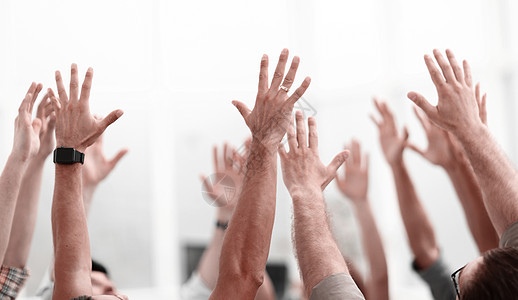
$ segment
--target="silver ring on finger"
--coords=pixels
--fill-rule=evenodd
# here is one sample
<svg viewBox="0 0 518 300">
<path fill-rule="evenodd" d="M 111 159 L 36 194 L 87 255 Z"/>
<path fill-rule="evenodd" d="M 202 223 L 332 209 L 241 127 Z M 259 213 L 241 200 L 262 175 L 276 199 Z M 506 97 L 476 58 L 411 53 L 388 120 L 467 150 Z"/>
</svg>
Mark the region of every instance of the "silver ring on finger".
<svg viewBox="0 0 518 300">
<path fill-rule="evenodd" d="M 286 92 L 287 94 L 289 92 L 289 88 L 283 85 L 282 86 L 281 84 L 280 89 Z"/>
</svg>

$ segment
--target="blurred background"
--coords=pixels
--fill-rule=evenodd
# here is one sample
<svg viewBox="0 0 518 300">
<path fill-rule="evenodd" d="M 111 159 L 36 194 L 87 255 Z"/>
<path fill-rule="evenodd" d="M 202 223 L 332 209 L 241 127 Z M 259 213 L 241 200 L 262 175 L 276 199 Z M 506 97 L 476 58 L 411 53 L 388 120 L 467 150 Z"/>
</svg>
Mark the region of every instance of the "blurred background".
<svg viewBox="0 0 518 300">
<path fill-rule="evenodd" d="M 312 83 L 304 98 L 306 113 L 316 116 L 319 127 L 321 157 L 326 163 L 353 137 L 358 138 L 371 157 L 369 194 L 385 246 L 388 261 L 391 295 L 395 299 L 432 299 L 428 289 L 411 269 L 412 258 L 400 218 L 392 176 L 379 148 L 377 131 L 367 115 L 375 111 L 371 99 L 374 94 L 387 100 L 397 116 L 399 126 L 408 125 L 411 140 L 425 147 L 425 137 L 405 93 L 411 90 L 419 91 L 436 103 L 436 94 L 422 57 L 434 49 L 452 48 L 459 59 L 465 58 L 471 63 L 475 79 L 488 94 L 489 127 L 514 162 L 518 158 L 517 131 L 518 67 L 516 54 L 518 46 L 518 2 L 510 0 L 347 0 L 177 1 L 155 0 L 28 1 L 0 0 L 0 140 L 0 158 L 5 161 L 11 149 L 14 122 L 19 104 L 32 81 L 42 82 L 45 87 L 54 87 L 54 71 L 60 69 L 68 83 L 70 63 L 76 62 L 82 75 L 90 65 L 95 71 L 91 100 L 92 112 L 106 114 L 119 107 L 126 114 L 106 131 L 104 142 L 108 157 L 125 147 L 131 150 L 96 192 L 89 220 L 92 255 L 108 267 L 117 286 L 132 299 L 177 299 L 180 285 L 187 277 L 198 252 L 210 241 L 216 209 L 203 201 L 199 173 L 212 174 L 212 145 L 227 141 L 239 148 L 249 131 L 230 101 L 237 98 L 252 107 L 255 99 L 260 58 L 263 53 L 270 55 L 271 72 L 283 47 L 302 58 L 295 86 L 306 76 L 312 76 Z M 433 223 L 445 259 L 453 271 L 478 255 L 452 186 L 443 170 L 428 163 L 414 153 L 407 151 L 406 158 L 418 192 Z M 296 294 L 292 285 L 299 280 L 290 237 L 292 216 L 290 199 L 279 175 L 276 219 L 269 262 L 284 274 L 285 300 Z M 32 274 L 22 295 L 32 297 L 44 275 L 52 254 L 50 210 L 53 187 L 53 166 L 49 158 L 45 169 L 38 221 L 29 263 Z M 355 219 L 347 202 L 331 182 L 325 193 L 335 235 L 343 251 L 355 262 L 364 267 Z"/>
</svg>

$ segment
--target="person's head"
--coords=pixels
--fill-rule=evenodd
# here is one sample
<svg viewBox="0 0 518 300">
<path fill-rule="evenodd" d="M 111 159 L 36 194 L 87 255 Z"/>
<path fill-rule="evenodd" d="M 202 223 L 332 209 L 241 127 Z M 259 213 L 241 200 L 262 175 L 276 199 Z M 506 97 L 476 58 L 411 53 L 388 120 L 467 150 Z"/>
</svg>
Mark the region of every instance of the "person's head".
<svg viewBox="0 0 518 300">
<path fill-rule="evenodd" d="M 473 300 L 482 299 L 486 300 L 491 299 L 513 299 L 518 293 L 518 248 L 498 248 L 486 252 L 484 255 L 474 260 L 466 265 L 459 275 L 459 289 L 460 299 L 468 299 Z"/>
<path fill-rule="evenodd" d="M 92 268 L 91 277 L 92 291 L 93 295 L 116 295 L 117 293 L 116 287 L 109 277 L 108 270 L 103 265 L 96 261 L 92 259 Z"/>
</svg>

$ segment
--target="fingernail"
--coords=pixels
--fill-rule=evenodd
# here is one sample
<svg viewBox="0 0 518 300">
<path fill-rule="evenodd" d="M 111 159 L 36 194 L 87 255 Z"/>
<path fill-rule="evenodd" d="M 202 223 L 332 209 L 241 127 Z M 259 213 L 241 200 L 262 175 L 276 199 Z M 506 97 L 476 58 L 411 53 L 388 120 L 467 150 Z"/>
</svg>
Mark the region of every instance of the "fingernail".
<svg viewBox="0 0 518 300">
<path fill-rule="evenodd" d="M 122 116 L 124 112 L 122 110 L 118 110 L 116 113 L 117 118 L 118 117 Z"/>
</svg>

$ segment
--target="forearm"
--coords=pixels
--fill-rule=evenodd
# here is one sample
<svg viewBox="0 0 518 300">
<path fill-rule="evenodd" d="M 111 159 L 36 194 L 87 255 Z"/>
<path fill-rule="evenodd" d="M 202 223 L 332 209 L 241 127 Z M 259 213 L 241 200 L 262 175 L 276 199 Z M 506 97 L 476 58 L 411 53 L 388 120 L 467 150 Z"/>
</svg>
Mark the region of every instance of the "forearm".
<svg viewBox="0 0 518 300">
<path fill-rule="evenodd" d="M 62 165 L 56 164 L 56 170 L 54 196 L 52 207 L 52 224 L 55 260 L 54 266 L 55 276 L 55 288 L 54 297 L 61 299 L 68 299 L 82 295 L 91 295 L 91 284 L 90 279 L 91 265 L 90 248 L 86 218 L 82 201 L 81 186 L 81 165 L 77 164 L 69 165 Z"/>
<path fill-rule="evenodd" d="M 451 167 L 446 167 L 445 169 L 452 182 L 462 206 L 469 227 L 480 253 L 484 253 L 488 250 L 498 247 L 499 238 L 492 224 L 485 207 L 482 192 L 479 185 L 472 167 L 468 160 L 462 154 L 453 164 Z"/>
<path fill-rule="evenodd" d="M 387 264 L 382 242 L 380 235 L 377 228 L 369 202 L 367 200 L 354 202 L 354 204 L 356 215 L 360 225 L 362 237 L 363 248 L 366 253 L 369 263 L 370 272 L 367 281 L 368 294 L 370 299 L 388 299 L 389 295 L 388 276 Z"/>
<path fill-rule="evenodd" d="M 1 176 L 0 177 L 0 255 L 0 259 L 3 263 L 5 256 L 8 245 L 13 220 L 18 196 L 23 175 L 26 168 L 26 163 L 11 155 L 7 161 Z"/>
<path fill-rule="evenodd" d="M 312 288 L 328 276 L 339 273 L 349 273 L 343 257 L 339 250 L 333 237 L 328 222 L 325 205 L 321 189 L 319 188 L 307 188 L 307 189 L 296 191 L 292 193 L 294 216 L 294 235 L 296 252 L 305 288 L 306 294 L 310 295 Z"/>
<path fill-rule="evenodd" d="M 38 205 L 42 180 L 43 168 L 45 162 L 45 158 L 34 157 L 30 162 L 23 176 L 17 202 L 8 246 L 3 265 L 20 268 L 24 268 L 28 258 L 38 212 Z"/>
<path fill-rule="evenodd" d="M 458 134 L 457 137 L 461 143 L 472 166 L 484 196 L 484 204 L 490 218 L 499 237 L 503 234 L 507 227 L 518 220 L 518 175 L 514 167 L 489 131 L 487 127 L 481 125 L 471 129 L 469 133 L 463 134 Z"/>
<path fill-rule="evenodd" d="M 407 170 L 404 162 L 392 165 L 392 169 L 397 192 L 400 211 L 411 249 L 415 257 L 416 262 L 419 268 L 424 269 L 433 264 L 439 256 L 439 250 L 436 242 L 434 230 L 424 208 L 419 200 L 414 187 Z"/>
<path fill-rule="evenodd" d="M 214 231 L 213 237 L 210 244 L 204 252 L 200 260 L 197 270 L 198 274 L 209 289 L 213 290 L 216 286 L 217 281 L 219 273 L 219 265 L 220 261 L 221 251 L 223 244 L 225 234 L 222 228 L 215 228 Z"/>
<path fill-rule="evenodd" d="M 252 140 L 250 155 L 247 161 L 247 167 L 241 193 L 225 236 L 220 261 L 220 272 L 217 286 L 212 298 L 224 298 L 226 291 L 232 286 L 237 291 L 237 286 L 249 296 L 255 296 L 257 290 L 263 281 L 264 270 L 268 255 L 275 214 L 277 171 L 277 158 L 275 150 L 265 148 L 258 140 Z"/>
</svg>

